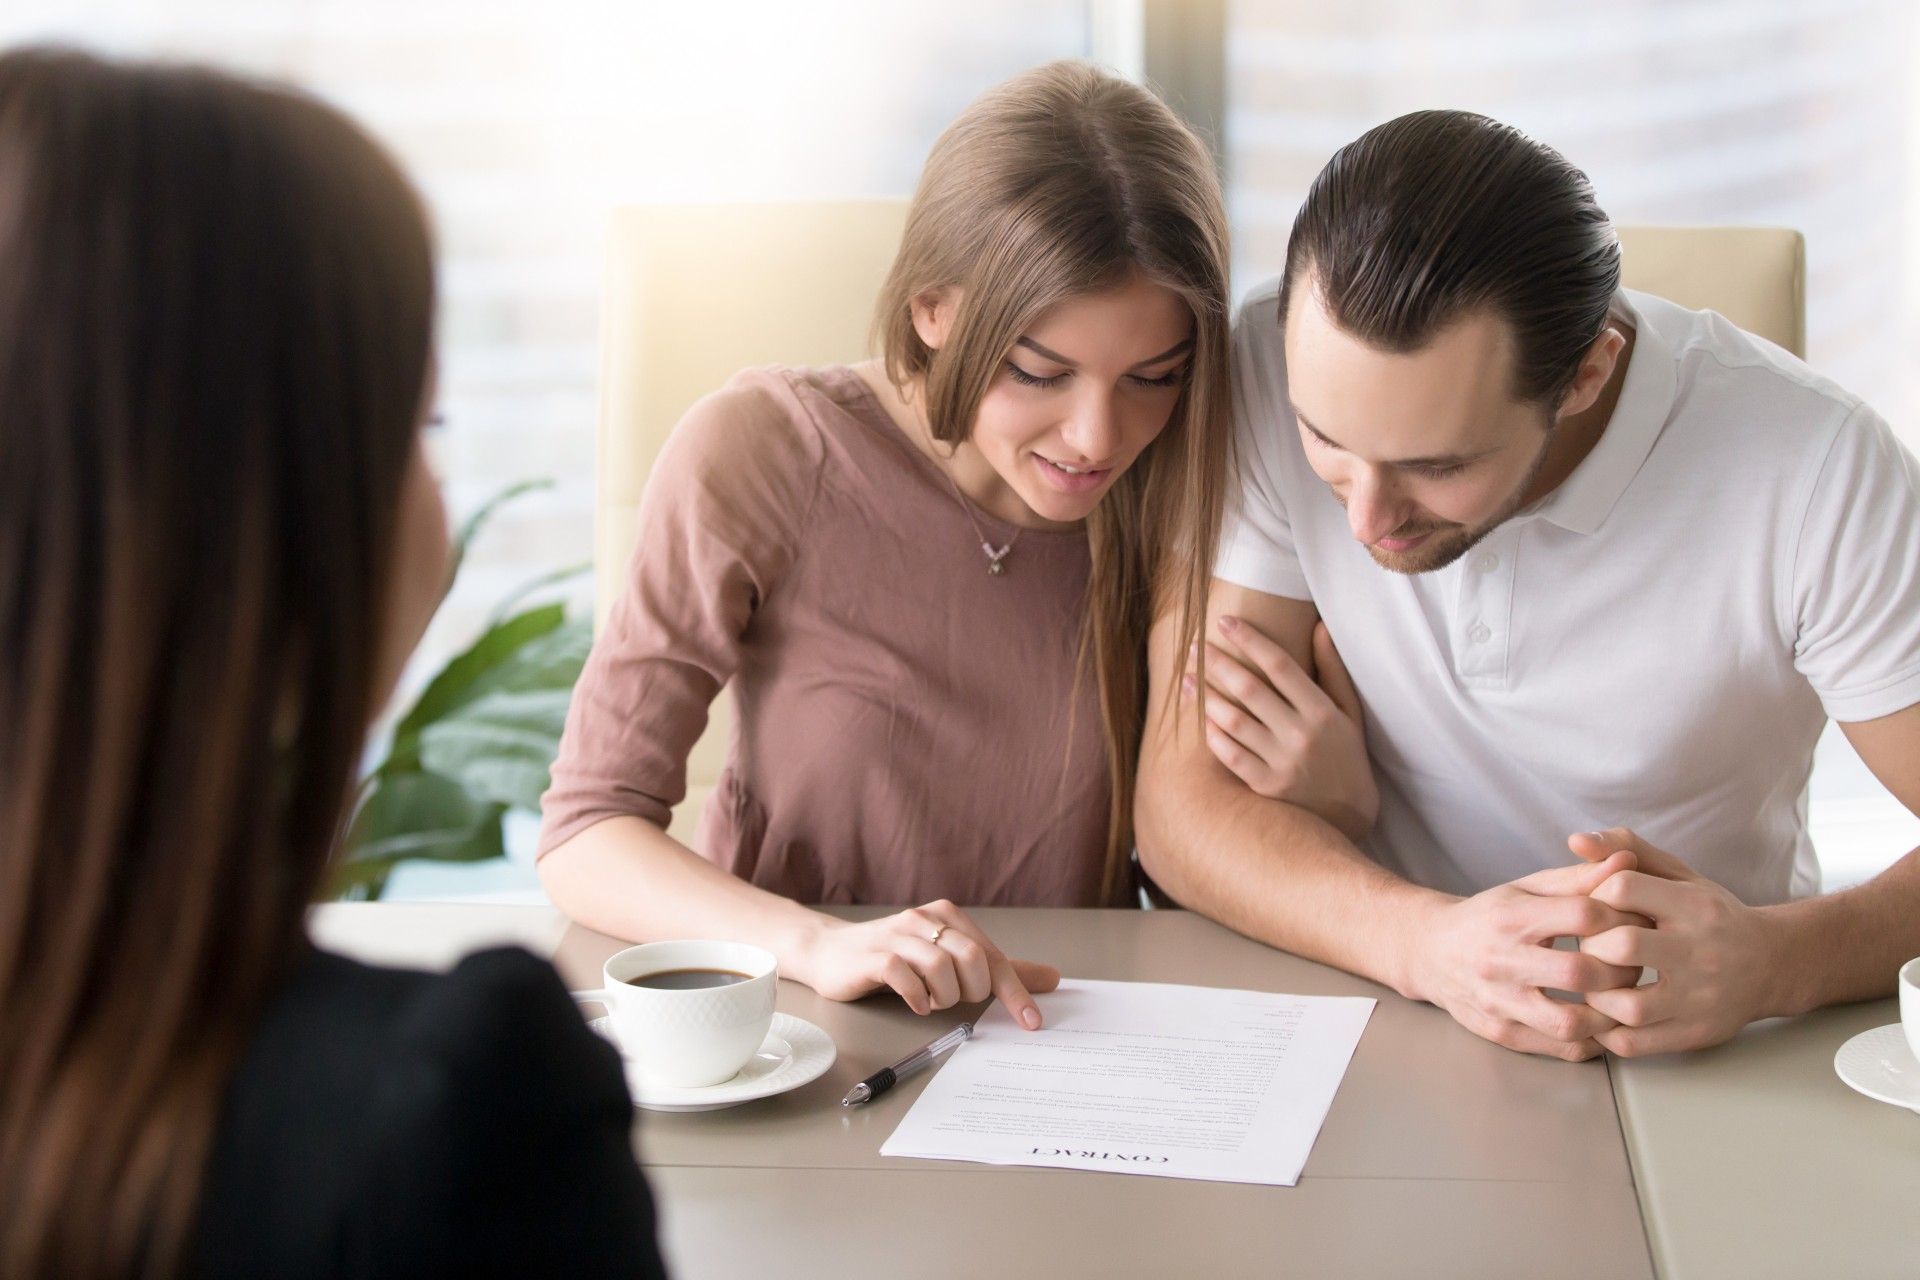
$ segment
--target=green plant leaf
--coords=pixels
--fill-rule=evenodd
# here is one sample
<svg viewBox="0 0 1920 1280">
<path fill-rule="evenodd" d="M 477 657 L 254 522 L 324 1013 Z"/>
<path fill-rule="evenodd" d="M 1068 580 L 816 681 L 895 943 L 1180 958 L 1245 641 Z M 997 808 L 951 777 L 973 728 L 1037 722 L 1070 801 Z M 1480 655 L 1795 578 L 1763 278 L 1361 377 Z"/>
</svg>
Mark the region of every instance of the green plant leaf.
<svg viewBox="0 0 1920 1280">
<path fill-rule="evenodd" d="M 535 690 L 573 690 L 593 644 L 592 623 L 586 618 L 569 620 L 527 641 L 484 672 L 471 685 L 462 704 L 494 692 L 523 692 Z"/>
<path fill-rule="evenodd" d="M 593 641 L 589 620 L 568 621 L 563 602 L 512 611 L 530 594 L 581 573 L 588 566 L 574 566 L 533 579 L 501 602 L 484 632 L 434 677 L 395 727 L 386 758 L 355 788 L 356 811 L 330 879 L 336 897 L 379 898 L 395 865 L 411 860 L 480 861 L 505 856 L 502 817 L 511 806 L 536 810 L 563 730 L 568 700 Z M 531 480 L 503 489 L 464 521 L 453 539 L 448 590 L 475 538 L 502 504 L 530 491 L 552 487 L 550 480 Z"/>
<path fill-rule="evenodd" d="M 540 797 L 549 784 L 550 766 L 558 749 L 572 690 L 550 689 L 494 692 L 465 705 L 423 729 L 419 744 L 424 768 L 458 782 L 470 796 L 480 800 L 530 810 L 538 810 Z"/>
<path fill-rule="evenodd" d="M 549 478 L 536 478 L 515 483 L 496 493 L 463 521 L 453 536 L 446 586 L 443 596 L 450 591 L 472 543 L 501 506 L 529 492 L 551 489 L 555 482 Z"/>
<path fill-rule="evenodd" d="M 421 766 L 460 781 L 478 797 L 534 811 L 549 781 L 549 769 L 558 749 L 572 692 L 593 642 L 590 621 L 572 620 L 525 643 L 470 682 L 457 705 L 419 728 L 416 746 Z"/>
<path fill-rule="evenodd" d="M 342 864 L 333 871 L 329 889 L 330 896 L 337 901 L 377 901 L 382 897 L 391 871 L 391 864 Z"/>
<path fill-rule="evenodd" d="M 571 580 L 590 572 L 593 568 L 592 561 L 572 565 L 535 577 L 516 588 L 495 606 L 489 620 L 489 626 L 496 625 L 507 618 L 518 605 L 535 593 Z"/>
<path fill-rule="evenodd" d="M 406 860 L 475 861 L 504 856 L 501 818 L 506 806 L 474 797 L 455 780 L 430 772 L 381 773 L 356 812 L 332 879 L 336 896 L 357 886 L 376 897 L 393 865 Z"/>
<path fill-rule="evenodd" d="M 566 622 L 565 605 L 555 602 L 519 613 L 492 626 L 464 652 L 453 658 L 429 684 L 395 728 L 388 759 L 381 771 L 406 771 L 418 768 L 418 736 L 424 727 L 467 702 L 487 693 L 486 677 L 532 642 L 561 628 Z"/>
</svg>

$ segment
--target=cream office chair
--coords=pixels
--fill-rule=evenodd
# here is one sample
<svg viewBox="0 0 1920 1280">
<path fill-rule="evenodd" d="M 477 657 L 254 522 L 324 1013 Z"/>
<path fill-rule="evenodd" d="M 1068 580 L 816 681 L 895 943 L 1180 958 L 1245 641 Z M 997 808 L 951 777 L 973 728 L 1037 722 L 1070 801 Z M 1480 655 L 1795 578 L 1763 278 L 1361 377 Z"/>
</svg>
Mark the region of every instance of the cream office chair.
<svg viewBox="0 0 1920 1280">
<path fill-rule="evenodd" d="M 1623 280 L 1627 287 L 1664 297 L 1690 308 L 1715 310 L 1738 326 L 1805 358 L 1804 276 L 1805 238 L 1797 231 L 1772 227 L 1621 227 Z"/>
<path fill-rule="evenodd" d="M 613 222 L 603 315 L 595 548 L 597 620 L 602 623 L 620 590 L 635 536 L 638 505 L 652 463 L 672 426 L 690 405 L 743 367 L 768 363 L 807 365 L 859 359 L 867 352 L 872 306 L 904 226 L 905 201 L 642 206 L 619 211 Z M 1640 227 L 1621 229 L 1626 284 L 1696 308 L 1709 307 L 1796 354 L 1803 353 L 1803 239 L 1797 232 L 1769 229 Z M 688 763 L 688 797 L 675 811 L 671 832 L 690 842 L 699 813 L 723 766 L 731 713 L 724 693 Z"/>
</svg>

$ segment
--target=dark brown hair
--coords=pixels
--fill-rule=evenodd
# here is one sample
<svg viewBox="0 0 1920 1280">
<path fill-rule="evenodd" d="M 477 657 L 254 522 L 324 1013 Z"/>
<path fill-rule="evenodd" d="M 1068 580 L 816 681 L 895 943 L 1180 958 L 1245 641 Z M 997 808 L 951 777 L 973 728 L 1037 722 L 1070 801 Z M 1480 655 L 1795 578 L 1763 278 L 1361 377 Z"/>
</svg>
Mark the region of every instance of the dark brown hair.
<svg viewBox="0 0 1920 1280">
<path fill-rule="evenodd" d="M 974 101 L 935 143 L 913 199 L 903 240 L 878 302 L 876 328 L 889 376 L 900 388 L 919 385 L 934 438 L 952 446 L 970 437 L 979 403 L 1015 342 L 1047 309 L 1072 297 L 1122 285 L 1136 273 L 1178 294 L 1192 312 L 1195 338 L 1185 385 L 1165 431 L 1115 483 L 1087 520 L 1092 563 L 1082 635 L 1081 670 L 1091 667 L 1099 692 L 1112 793 L 1103 899 L 1115 899 L 1131 844 L 1134 778 L 1144 717 L 1146 638 L 1156 616 L 1178 608 L 1182 651 L 1198 632 L 1204 615 L 1226 477 L 1230 437 L 1228 393 L 1228 230 L 1217 176 L 1207 147 L 1152 92 L 1079 61 L 1058 61 L 1016 76 Z M 929 350 L 912 326 L 913 299 L 947 288 L 960 297 L 948 342 Z"/>
<path fill-rule="evenodd" d="M 373 703 L 399 506 L 430 362 L 433 277 L 424 211 L 395 164 L 344 116 L 297 93 L 198 69 L 103 61 L 73 52 L 27 49 L 0 56 L 0 1274 L 96 1277 L 170 1273 L 184 1262 L 223 1090 L 270 992 L 305 946 L 303 917 L 333 845 Z"/>
<path fill-rule="evenodd" d="M 1280 306 L 1283 322 L 1291 289 L 1309 275 L 1330 316 L 1344 330 L 1389 352 L 1416 351 L 1453 319 L 1487 307 L 1510 323 L 1517 345 L 1514 392 L 1519 399 L 1556 404 L 1574 379 L 1584 354 L 1601 333 L 1621 276 L 1618 239 L 1586 176 L 1557 152 L 1490 118 L 1463 111 L 1429 109 L 1381 124 L 1340 149 L 1314 180 L 1292 229 Z"/>
</svg>

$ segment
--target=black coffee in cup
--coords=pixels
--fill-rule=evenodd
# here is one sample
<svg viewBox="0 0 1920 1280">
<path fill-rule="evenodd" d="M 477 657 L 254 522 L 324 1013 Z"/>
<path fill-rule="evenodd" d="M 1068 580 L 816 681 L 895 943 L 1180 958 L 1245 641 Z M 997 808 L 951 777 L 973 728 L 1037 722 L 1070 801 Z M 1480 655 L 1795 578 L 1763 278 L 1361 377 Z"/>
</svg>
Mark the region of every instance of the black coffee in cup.
<svg viewBox="0 0 1920 1280">
<path fill-rule="evenodd" d="M 724 969 L 704 968 L 682 968 L 651 973 L 622 980 L 631 985 L 650 989 L 689 990 L 722 987 L 750 980 L 752 975 Z"/>
</svg>

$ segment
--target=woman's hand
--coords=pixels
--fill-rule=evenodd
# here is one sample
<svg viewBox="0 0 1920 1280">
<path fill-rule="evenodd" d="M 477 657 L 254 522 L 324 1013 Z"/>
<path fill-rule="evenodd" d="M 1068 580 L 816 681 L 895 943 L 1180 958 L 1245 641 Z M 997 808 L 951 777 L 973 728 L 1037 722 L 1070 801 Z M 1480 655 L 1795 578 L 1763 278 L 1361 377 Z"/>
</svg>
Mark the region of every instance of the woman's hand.
<svg viewBox="0 0 1920 1280">
<path fill-rule="evenodd" d="M 1378 813 L 1378 794 L 1366 749 L 1360 699 L 1324 625 L 1316 622 L 1312 643 L 1320 683 L 1316 683 L 1284 649 L 1245 620 L 1225 616 L 1217 620 L 1222 642 L 1206 645 L 1206 740 L 1215 757 L 1256 793 L 1305 807 L 1357 841 L 1369 831 Z M 1187 699 L 1199 696 L 1196 665 L 1191 659 L 1182 685 Z"/>
<path fill-rule="evenodd" d="M 966 913 L 949 901 L 942 900 L 873 921 L 854 923 L 823 917 L 823 925 L 802 950 L 796 978 L 832 1000 L 853 1000 L 884 987 L 893 989 L 917 1015 L 997 996 L 1021 1025 L 1032 1031 L 1043 1023 L 1032 993 L 1053 991 L 1060 980 L 1057 968 L 1006 957 Z"/>
</svg>

